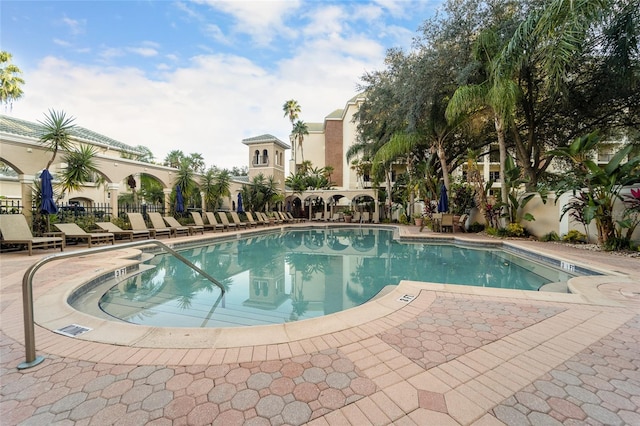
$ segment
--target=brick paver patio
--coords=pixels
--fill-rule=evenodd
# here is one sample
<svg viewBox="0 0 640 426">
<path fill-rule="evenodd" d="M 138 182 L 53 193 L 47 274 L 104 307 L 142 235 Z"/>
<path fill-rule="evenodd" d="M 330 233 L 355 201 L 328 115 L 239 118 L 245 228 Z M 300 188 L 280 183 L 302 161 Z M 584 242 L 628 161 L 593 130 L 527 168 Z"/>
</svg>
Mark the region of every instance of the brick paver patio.
<svg viewBox="0 0 640 426">
<path fill-rule="evenodd" d="M 640 261 L 523 240 L 514 244 L 624 274 L 578 285 L 585 295 L 576 295 L 403 282 L 397 290 L 377 300 L 380 315 L 359 321 L 360 307 L 335 321 L 330 318 L 307 321 L 306 330 L 278 328 L 269 343 L 269 329 L 260 328 L 253 345 L 248 331 L 238 337 L 240 343 L 234 346 L 221 338 L 211 345 L 188 342 L 182 347 L 163 347 L 156 339 L 120 346 L 91 340 L 91 332 L 78 339 L 62 336 L 36 325 L 36 350 L 46 361 L 31 369 L 17 370 L 25 356 L 21 303 L 21 279 L 26 268 L 52 251 L 31 257 L 16 252 L 0 255 L 1 320 L 0 345 L 0 421 L 3 425 L 28 424 L 124 425 L 243 424 L 254 425 L 477 424 L 483 425 L 568 424 L 640 424 Z M 61 283 L 81 277 L 107 264 L 108 260 L 87 258 L 46 266 L 34 292 L 36 299 L 46 297 L 48 291 Z M 398 300 L 404 294 L 416 296 L 408 302 Z M 415 228 L 402 228 L 401 233 L 415 232 Z"/>
</svg>

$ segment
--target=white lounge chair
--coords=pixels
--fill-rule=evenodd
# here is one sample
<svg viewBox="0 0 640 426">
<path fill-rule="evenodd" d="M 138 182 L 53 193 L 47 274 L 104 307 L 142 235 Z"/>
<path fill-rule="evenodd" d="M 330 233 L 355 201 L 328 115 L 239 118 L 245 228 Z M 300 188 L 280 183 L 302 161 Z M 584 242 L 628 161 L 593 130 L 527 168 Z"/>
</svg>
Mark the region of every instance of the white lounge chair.
<svg viewBox="0 0 640 426">
<path fill-rule="evenodd" d="M 136 238 L 141 238 L 146 239 L 150 238 L 150 230 L 123 230 L 118 226 L 111 222 L 96 222 L 96 225 L 107 232 L 112 233 L 116 239 L 127 239 L 132 241 Z"/>
<path fill-rule="evenodd" d="M 248 223 L 242 222 L 239 217 L 237 213 L 232 211 L 233 212 L 230 212 L 232 219 L 235 224 L 237 228 L 246 228 L 248 227 Z"/>
<path fill-rule="evenodd" d="M 165 227 L 158 229 L 152 228 L 148 228 L 144 219 L 141 213 L 134 213 L 128 212 L 127 214 L 133 230 L 145 230 L 150 232 L 151 238 L 155 238 L 160 236 L 165 235 L 171 238 L 172 232 L 170 228 Z"/>
<path fill-rule="evenodd" d="M 72 239 L 85 241 L 90 249 L 93 244 L 104 243 L 108 243 L 115 244 L 114 234 L 107 232 L 88 233 L 74 223 L 59 223 L 53 225 L 58 229 L 65 234 L 65 241 Z"/>
<path fill-rule="evenodd" d="M 201 226 L 204 231 L 206 231 L 210 230 L 215 231 L 215 227 L 216 228 L 214 224 L 205 224 L 201 215 L 199 212 L 191 212 L 192 217 L 196 226 Z"/>
<path fill-rule="evenodd" d="M 232 228 L 236 229 L 238 228 L 236 224 L 234 223 L 230 223 L 227 216 L 225 212 L 218 212 L 218 216 L 220 219 L 220 220 L 227 230 Z"/>
<path fill-rule="evenodd" d="M 224 224 L 217 222 L 216 215 L 212 212 L 205 212 L 205 216 L 210 224 L 214 226 L 216 230 L 217 229 L 221 229 L 223 232 L 225 228 Z"/>
<path fill-rule="evenodd" d="M 162 217 L 168 226 L 169 225 L 172 229 L 176 229 L 176 232 L 184 233 L 184 228 L 186 228 L 189 235 L 192 235 L 198 232 L 204 235 L 204 226 L 194 225 L 183 225 L 178 222 L 174 217 L 168 216 Z"/>
<path fill-rule="evenodd" d="M 172 236 L 177 237 L 178 233 L 188 235 L 189 233 L 189 228 L 180 226 L 180 229 L 175 228 L 167 225 L 163 219 L 161 214 L 157 212 L 148 213 L 149 218 L 153 227 L 156 231 L 169 229 Z"/>
<path fill-rule="evenodd" d="M 34 237 L 29 227 L 25 216 L 21 214 L 0 214 L 0 230 L 2 237 L 1 244 L 14 245 L 25 245 L 31 257 L 33 248 L 44 248 L 44 249 L 60 247 L 60 250 L 63 251 L 65 246 L 65 241 L 64 237 L 50 237 L 46 236 L 42 237 Z"/>
</svg>

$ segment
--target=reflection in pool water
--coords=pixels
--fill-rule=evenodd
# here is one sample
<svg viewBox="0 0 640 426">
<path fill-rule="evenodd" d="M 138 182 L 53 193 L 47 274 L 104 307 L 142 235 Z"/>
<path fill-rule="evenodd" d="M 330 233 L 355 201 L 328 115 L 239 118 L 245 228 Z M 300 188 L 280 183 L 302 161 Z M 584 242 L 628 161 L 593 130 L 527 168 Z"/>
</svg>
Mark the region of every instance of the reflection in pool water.
<svg viewBox="0 0 640 426">
<path fill-rule="evenodd" d="M 383 229 L 341 228 L 342 229 L 300 230 L 266 234 L 189 249 L 180 252 L 221 282 L 227 290 L 222 298 L 218 288 L 170 255 L 157 255 L 149 262 L 153 268 L 115 285 L 100 299 L 100 307 L 110 315 L 132 323 L 161 326 L 196 327 L 213 327 L 279 323 L 321 316 L 357 306 L 369 300 L 387 285 L 397 285 L 402 279 L 453 284 L 534 290 L 549 282 L 566 281 L 571 274 L 520 258 L 500 250 L 464 248 L 449 244 L 402 243 L 394 240 L 392 231 Z"/>
</svg>

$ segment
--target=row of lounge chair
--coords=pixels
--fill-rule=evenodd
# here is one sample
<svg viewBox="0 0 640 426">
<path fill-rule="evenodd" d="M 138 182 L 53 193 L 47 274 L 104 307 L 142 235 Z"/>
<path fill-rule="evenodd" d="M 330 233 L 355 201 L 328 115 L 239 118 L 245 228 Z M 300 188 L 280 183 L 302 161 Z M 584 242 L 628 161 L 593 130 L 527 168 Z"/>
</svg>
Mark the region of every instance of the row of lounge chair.
<svg viewBox="0 0 640 426">
<path fill-rule="evenodd" d="M 34 248 L 59 248 L 63 251 L 68 241 L 84 242 L 90 247 L 96 244 L 114 244 L 116 239 L 127 240 L 157 238 L 161 236 L 174 237 L 181 235 L 192 235 L 209 231 L 239 229 L 275 223 L 294 223 L 302 220 L 293 218 L 290 213 L 275 212 L 274 218 L 268 218 L 265 213 L 255 212 L 256 219 L 251 212 L 246 212 L 247 222 L 242 222 L 236 212 L 230 212 L 232 223 L 225 212 L 218 212 L 219 223 L 214 212 L 205 212 L 206 224 L 199 212 L 191 212 L 195 225 L 182 225 L 175 218 L 168 216 L 163 217 L 160 213 L 148 213 L 152 227 L 148 227 L 141 213 L 127 213 L 132 229 L 126 230 L 122 229 L 112 222 L 96 222 L 101 232 L 87 232 L 74 223 L 57 223 L 52 225 L 60 231 L 47 233 L 41 237 L 34 237 L 24 216 L 20 214 L 8 215 L 0 215 L 0 231 L 2 235 L 2 244 L 13 245 L 25 245 L 31 256 Z"/>
<path fill-rule="evenodd" d="M 317 212 L 312 219 L 312 221 L 327 221 L 336 222 L 345 221 L 344 217 L 344 213 L 339 212 L 331 214 L 331 212 L 325 210 L 324 214 L 321 212 Z M 368 223 L 371 221 L 370 212 L 355 212 L 351 217 L 351 222 L 359 222 Z"/>
</svg>

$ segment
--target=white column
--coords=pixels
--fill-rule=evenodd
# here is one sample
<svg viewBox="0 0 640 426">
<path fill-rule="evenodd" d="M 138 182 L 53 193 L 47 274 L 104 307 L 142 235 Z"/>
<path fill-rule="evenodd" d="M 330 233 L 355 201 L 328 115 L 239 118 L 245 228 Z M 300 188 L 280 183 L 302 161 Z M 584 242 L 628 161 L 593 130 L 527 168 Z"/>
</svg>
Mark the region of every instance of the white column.
<svg viewBox="0 0 640 426">
<path fill-rule="evenodd" d="M 111 218 L 118 217 L 118 203 L 119 183 L 110 183 L 106 185 L 108 191 L 111 210 Z"/>
<path fill-rule="evenodd" d="M 163 189 L 164 197 L 165 211 L 165 215 L 169 215 L 170 213 L 170 195 L 173 189 L 169 188 L 165 188 Z"/>
<path fill-rule="evenodd" d="M 22 212 L 26 218 L 29 225 L 31 225 L 32 221 L 33 214 L 32 210 L 33 198 L 33 183 L 36 176 L 30 175 L 25 175 L 23 174 L 18 176 L 21 187 L 21 203 L 23 207 Z"/>
</svg>

